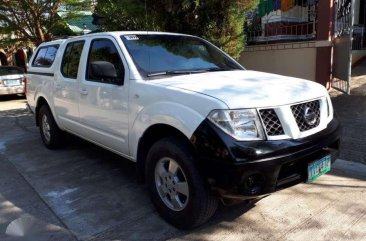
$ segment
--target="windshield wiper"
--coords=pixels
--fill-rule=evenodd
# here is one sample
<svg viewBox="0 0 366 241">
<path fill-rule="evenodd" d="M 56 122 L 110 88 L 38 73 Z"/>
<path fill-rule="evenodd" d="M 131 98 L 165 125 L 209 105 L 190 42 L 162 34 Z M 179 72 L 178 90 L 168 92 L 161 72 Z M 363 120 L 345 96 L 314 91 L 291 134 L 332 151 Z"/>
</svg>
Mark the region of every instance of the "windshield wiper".
<svg viewBox="0 0 366 241">
<path fill-rule="evenodd" d="M 224 71 L 233 70 L 228 68 L 213 67 L 211 68 L 204 69 L 190 70 L 184 70 L 168 71 L 156 72 L 147 74 L 148 77 L 160 76 L 165 75 L 176 75 L 183 74 L 181 75 L 187 74 L 191 74 L 209 72 L 220 71 Z"/>
<path fill-rule="evenodd" d="M 233 69 L 227 68 L 215 67 L 211 67 L 213 68 L 202 69 L 201 72 L 209 72 L 220 71 L 224 71 L 235 70 Z"/>
<path fill-rule="evenodd" d="M 148 77 L 158 76 L 165 75 L 176 75 L 183 74 L 181 75 L 188 74 L 198 73 L 207 72 L 204 70 L 179 70 L 175 71 L 168 71 L 156 72 L 147 74 Z"/>
</svg>

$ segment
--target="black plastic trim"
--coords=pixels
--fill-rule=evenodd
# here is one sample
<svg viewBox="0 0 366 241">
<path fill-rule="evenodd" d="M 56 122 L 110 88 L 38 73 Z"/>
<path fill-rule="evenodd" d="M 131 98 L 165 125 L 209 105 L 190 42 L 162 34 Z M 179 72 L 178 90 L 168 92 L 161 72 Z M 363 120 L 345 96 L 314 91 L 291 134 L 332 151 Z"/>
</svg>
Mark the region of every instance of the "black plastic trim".
<svg viewBox="0 0 366 241">
<path fill-rule="evenodd" d="M 202 173 L 207 179 L 213 189 L 219 190 L 220 194 L 224 196 L 239 195 L 249 197 L 258 196 L 273 192 L 279 189 L 285 188 L 306 180 L 307 176 L 306 168 L 309 163 L 327 155 L 331 155 L 333 163 L 337 157 L 339 148 L 342 129 L 338 119 L 336 117 L 328 124 L 327 128 L 317 133 L 307 137 L 299 139 L 292 139 L 267 141 L 238 141 L 225 133 L 208 120 L 204 120 L 192 136 L 191 141 L 195 149 L 199 162 L 199 168 Z M 243 183 L 245 178 L 252 174 L 258 173 L 263 176 L 263 186 L 260 192 L 254 194 L 250 193 L 243 189 Z"/>
<path fill-rule="evenodd" d="M 49 73 L 39 72 L 29 71 L 25 74 L 32 74 L 39 75 L 50 76 L 54 76 L 54 73 Z"/>
</svg>

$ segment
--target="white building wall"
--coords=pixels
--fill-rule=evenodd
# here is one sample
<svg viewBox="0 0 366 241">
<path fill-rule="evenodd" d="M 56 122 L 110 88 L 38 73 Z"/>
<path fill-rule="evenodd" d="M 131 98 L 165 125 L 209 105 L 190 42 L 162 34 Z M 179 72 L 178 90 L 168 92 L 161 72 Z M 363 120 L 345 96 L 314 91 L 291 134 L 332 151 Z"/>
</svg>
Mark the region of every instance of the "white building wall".
<svg viewBox="0 0 366 241">
<path fill-rule="evenodd" d="M 279 44 L 274 44 L 262 46 L 250 46 L 243 52 L 239 60 L 240 63 L 247 69 L 266 72 L 296 77 L 315 81 L 316 77 L 316 51 L 315 42 L 309 43 L 301 43 Z"/>
</svg>

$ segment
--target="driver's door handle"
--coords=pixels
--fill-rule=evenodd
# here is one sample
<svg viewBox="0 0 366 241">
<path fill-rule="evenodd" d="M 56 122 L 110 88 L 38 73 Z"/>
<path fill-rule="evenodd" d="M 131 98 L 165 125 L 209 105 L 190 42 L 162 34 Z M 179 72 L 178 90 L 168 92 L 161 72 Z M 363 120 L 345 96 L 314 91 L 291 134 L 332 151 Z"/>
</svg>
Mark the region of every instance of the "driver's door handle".
<svg viewBox="0 0 366 241">
<path fill-rule="evenodd" d="M 88 95 L 88 91 L 85 89 L 80 89 L 80 94 L 84 95 Z"/>
</svg>

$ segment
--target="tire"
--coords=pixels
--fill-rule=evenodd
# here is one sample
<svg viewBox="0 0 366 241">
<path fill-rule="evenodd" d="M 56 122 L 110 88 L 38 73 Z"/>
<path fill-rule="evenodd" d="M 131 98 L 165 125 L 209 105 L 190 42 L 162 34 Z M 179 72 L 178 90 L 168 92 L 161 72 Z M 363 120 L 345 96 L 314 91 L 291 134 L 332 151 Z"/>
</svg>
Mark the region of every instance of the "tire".
<svg viewBox="0 0 366 241">
<path fill-rule="evenodd" d="M 55 149 L 60 147 L 62 143 L 63 138 L 63 134 L 62 130 L 59 129 L 48 106 L 47 105 L 43 105 L 40 109 L 38 115 L 38 119 L 40 127 L 40 132 L 42 140 L 45 146 L 49 149 Z"/>
<path fill-rule="evenodd" d="M 198 226 L 206 222 L 215 212 L 219 202 L 218 197 L 213 196 L 203 178 L 199 173 L 195 164 L 195 160 L 192 149 L 186 142 L 176 138 L 164 138 L 155 143 L 148 152 L 147 159 L 146 178 L 152 201 L 160 215 L 167 221 L 178 228 L 185 229 L 190 229 Z"/>
</svg>

